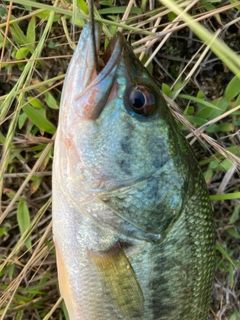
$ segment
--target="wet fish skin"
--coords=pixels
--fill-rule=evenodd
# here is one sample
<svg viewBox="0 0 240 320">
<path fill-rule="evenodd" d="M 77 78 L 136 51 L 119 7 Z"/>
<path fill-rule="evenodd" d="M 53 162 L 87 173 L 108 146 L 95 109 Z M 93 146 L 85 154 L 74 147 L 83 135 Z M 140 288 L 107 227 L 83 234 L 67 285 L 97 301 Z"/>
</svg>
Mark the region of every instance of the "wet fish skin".
<svg viewBox="0 0 240 320">
<path fill-rule="evenodd" d="M 98 76 L 96 73 L 91 42 L 90 24 L 83 31 L 77 48 L 70 63 L 63 90 L 58 130 L 55 147 L 53 175 L 53 229 L 57 258 L 60 289 L 68 310 L 71 320 L 113 320 L 117 319 L 162 320 L 207 320 L 214 265 L 214 232 L 212 218 L 212 211 L 202 173 L 188 144 L 179 131 L 176 123 L 169 111 L 157 85 L 145 69 L 121 34 L 116 35 L 106 54 L 106 65 Z M 136 88 L 146 88 L 154 96 L 155 104 L 153 112 L 148 116 L 139 115 L 132 109 L 129 97 Z M 100 25 L 96 24 L 96 36 L 98 49 L 101 30 Z"/>
</svg>

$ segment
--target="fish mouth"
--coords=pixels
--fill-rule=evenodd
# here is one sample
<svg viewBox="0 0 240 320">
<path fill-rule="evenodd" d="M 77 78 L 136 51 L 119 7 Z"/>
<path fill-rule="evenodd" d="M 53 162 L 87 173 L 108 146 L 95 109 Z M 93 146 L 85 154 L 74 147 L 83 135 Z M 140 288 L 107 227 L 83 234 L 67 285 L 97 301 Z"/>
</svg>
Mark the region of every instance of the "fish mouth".
<svg viewBox="0 0 240 320">
<path fill-rule="evenodd" d="M 86 57 L 86 64 L 82 66 L 84 71 L 84 85 L 83 89 L 82 94 L 84 94 L 85 90 L 89 89 L 89 85 L 94 85 L 102 79 L 109 75 L 110 73 L 114 72 L 120 61 L 122 56 L 122 50 L 124 45 L 125 39 L 120 33 L 116 33 L 112 39 L 110 40 L 106 50 L 103 53 L 101 57 L 100 52 L 100 44 L 102 28 L 102 24 L 95 22 L 94 25 L 94 40 L 92 36 L 92 26 L 93 25 L 89 24 L 84 28 L 83 33 L 87 33 L 89 39 L 86 43 L 86 47 L 84 50 Z M 85 41 L 86 35 L 82 34 L 79 41 L 80 47 L 82 40 Z M 98 62 L 98 66 L 96 66 L 95 57 L 97 58 Z M 95 48 L 94 49 L 93 42 L 95 39 Z M 96 52 L 93 50 L 96 49 Z"/>
<path fill-rule="evenodd" d="M 113 87 L 116 73 L 123 55 L 123 49 L 126 41 L 122 35 L 118 33 L 112 38 L 104 54 L 100 58 L 100 44 L 102 25 L 99 23 L 95 23 L 95 33 L 96 51 L 95 53 L 93 48 L 91 24 L 88 24 L 83 30 L 77 47 L 74 53 L 67 76 L 68 78 L 67 83 L 69 84 L 71 92 L 70 98 L 75 111 L 77 112 L 78 116 L 84 119 L 93 120 L 98 118 L 106 103 Z M 95 57 L 97 55 L 100 68 L 100 72 L 97 72 L 97 67 L 95 64 Z M 69 94 L 67 94 L 68 100 L 69 102 Z"/>
<path fill-rule="evenodd" d="M 105 67 L 108 63 L 113 64 L 118 64 L 120 60 L 121 55 L 123 46 L 124 46 L 125 40 L 122 35 L 123 34 L 117 33 L 115 35 L 110 41 L 105 52 L 104 52 L 102 57 L 100 58 L 99 56 L 100 62 L 100 68 L 102 61 Z"/>
</svg>

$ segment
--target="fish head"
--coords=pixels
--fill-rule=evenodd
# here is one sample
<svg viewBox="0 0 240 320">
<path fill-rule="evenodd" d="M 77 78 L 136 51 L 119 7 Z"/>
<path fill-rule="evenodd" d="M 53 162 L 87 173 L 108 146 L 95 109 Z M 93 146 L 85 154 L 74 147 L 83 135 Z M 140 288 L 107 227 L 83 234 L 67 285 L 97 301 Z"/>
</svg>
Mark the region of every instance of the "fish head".
<svg viewBox="0 0 240 320">
<path fill-rule="evenodd" d="M 58 137 L 57 150 L 60 154 L 58 158 L 60 171 L 55 174 L 63 181 L 68 181 L 70 192 L 78 192 L 79 188 L 83 190 L 101 192 L 105 190 L 112 190 L 135 183 L 146 179 L 175 158 L 182 152 L 175 123 L 157 85 L 134 53 L 131 46 L 119 32 L 115 35 L 101 59 L 102 69 L 97 73 L 93 55 L 94 55 L 91 37 L 91 27 L 89 24 L 83 31 L 79 42 L 68 69 L 62 96 Z M 100 49 L 101 24 L 96 24 L 95 32 L 97 53 Z M 73 177 L 67 180 L 66 177 Z"/>
</svg>

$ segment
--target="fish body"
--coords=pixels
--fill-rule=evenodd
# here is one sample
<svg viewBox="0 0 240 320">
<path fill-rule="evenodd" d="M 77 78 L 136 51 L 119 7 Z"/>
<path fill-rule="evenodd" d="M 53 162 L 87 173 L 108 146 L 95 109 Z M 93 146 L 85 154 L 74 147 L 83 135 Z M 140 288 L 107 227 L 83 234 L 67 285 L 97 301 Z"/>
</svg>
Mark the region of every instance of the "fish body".
<svg viewBox="0 0 240 320">
<path fill-rule="evenodd" d="M 104 66 L 98 75 L 94 64 L 90 25 L 86 25 L 82 32 L 79 43 L 70 63 L 66 77 L 62 94 L 59 123 L 55 146 L 53 173 L 53 231 L 57 257 L 58 274 L 61 293 L 65 301 L 71 320 L 115 320 L 120 319 L 157 320 L 208 320 L 209 303 L 214 265 L 214 233 L 211 206 L 202 173 L 188 144 L 180 132 L 156 84 L 133 52 L 132 48 L 119 32 L 111 41 L 103 57 Z M 99 52 L 101 28 L 100 24 L 96 24 L 96 45 Z"/>
</svg>

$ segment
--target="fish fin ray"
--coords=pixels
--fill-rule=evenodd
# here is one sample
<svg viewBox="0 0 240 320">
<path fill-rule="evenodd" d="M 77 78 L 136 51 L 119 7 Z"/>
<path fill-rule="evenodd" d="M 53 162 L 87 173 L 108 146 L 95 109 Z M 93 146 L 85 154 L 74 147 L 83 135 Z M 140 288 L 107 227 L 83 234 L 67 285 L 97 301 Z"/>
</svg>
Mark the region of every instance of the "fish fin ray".
<svg viewBox="0 0 240 320">
<path fill-rule="evenodd" d="M 141 319 L 143 315 L 144 305 L 144 299 L 142 291 L 134 271 L 122 247 L 118 243 L 106 252 L 100 252 L 88 251 L 91 260 L 100 275 L 104 290 L 115 308 L 117 313 L 121 315 L 125 319 Z"/>
</svg>

